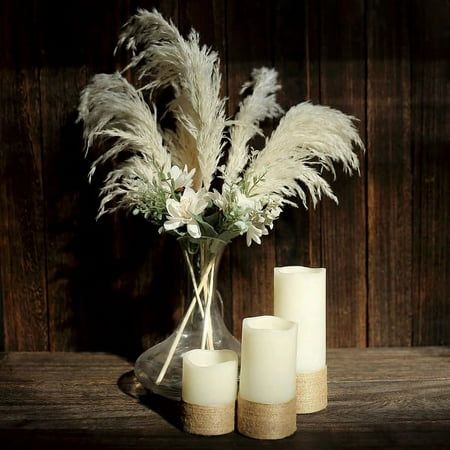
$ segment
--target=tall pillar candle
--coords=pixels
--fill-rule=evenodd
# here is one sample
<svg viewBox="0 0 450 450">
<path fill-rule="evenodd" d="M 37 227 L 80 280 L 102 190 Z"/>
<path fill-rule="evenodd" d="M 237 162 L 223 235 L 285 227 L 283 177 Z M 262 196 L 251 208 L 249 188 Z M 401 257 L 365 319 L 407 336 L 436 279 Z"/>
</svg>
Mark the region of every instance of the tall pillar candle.
<svg viewBox="0 0 450 450">
<path fill-rule="evenodd" d="M 296 386 L 296 356 L 297 324 L 271 315 L 243 319 L 240 383 L 238 398 L 238 431 L 249 437 L 260 439 L 280 439 L 293 434 L 296 430 L 296 413 L 295 408 Z"/>
<path fill-rule="evenodd" d="M 231 350 L 202 350 L 198 349 L 187 352 L 183 356 L 182 393 L 182 420 L 184 430 L 192 434 L 209 435 L 220 435 L 234 431 L 235 407 L 237 388 L 238 360 L 237 354 Z"/>
<path fill-rule="evenodd" d="M 274 314 L 279 317 L 296 322 L 298 326 L 297 349 L 297 413 L 311 413 L 324 409 L 327 405 L 327 379 L 326 356 L 326 268 L 311 268 L 299 266 L 289 266 L 274 268 Z"/>
</svg>

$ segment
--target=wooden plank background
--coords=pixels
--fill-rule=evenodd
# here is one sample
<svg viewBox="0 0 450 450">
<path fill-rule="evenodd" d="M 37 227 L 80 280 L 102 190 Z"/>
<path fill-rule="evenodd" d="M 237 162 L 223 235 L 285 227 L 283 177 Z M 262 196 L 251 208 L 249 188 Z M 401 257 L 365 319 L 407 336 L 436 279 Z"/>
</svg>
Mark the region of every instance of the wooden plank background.
<svg viewBox="0 0 450 450">
<path fill-rule="evenodd" d="M 349 178 L 340 173 L 333 185 L 340 199 L 339 207 L 326 200 L 316 209 L 288 209 L 263 244 L 248 249 L 242 239 L 229 246 L 223 260 L 221 285 L 227 323 L 238 336 L 242 317 L 272 312 L 272 266 L 298 264 L 328 267 L 328 346 L 334 347 L 450 344 L 449 139 L 448 36 L 450 9 L 446 0 L 320 0 L 246 0 L 162 0 L 66 1 L 56 8 L 54 2 L 42 0 L 5 0 L 0 3 L 0 256 L 0 348 L 10 350 L 106 350 L 132 357 L 170 331 L 182 312 L 184 279 L 176 246 L 170 238 L 162 238 L 144 221 L 119 214 L 94 222 L 99 184 L 87 185 L 88 162 L 82 157 L 81 126 L 74 124 L 79 93 L 94 73 L 114 71 L 122 62 L 112 54 L 120 27 L 137 8 L 157 8 L 172 18 L 185 34 L 192 26 L 200 32 L 203 43 L 214 46 L 221 54 L 224 95 L 229 96 L 228 113 L 233 115 L 239 103 L 238 91 L 254 66 L 276 66 L 284 86 L 279 98 L 285 109 L 306 99 L 336 107 L 359 118 L 359 130 L 367 145 L 367 153 L 361 155 L 361 176 Z"/>
</svg>

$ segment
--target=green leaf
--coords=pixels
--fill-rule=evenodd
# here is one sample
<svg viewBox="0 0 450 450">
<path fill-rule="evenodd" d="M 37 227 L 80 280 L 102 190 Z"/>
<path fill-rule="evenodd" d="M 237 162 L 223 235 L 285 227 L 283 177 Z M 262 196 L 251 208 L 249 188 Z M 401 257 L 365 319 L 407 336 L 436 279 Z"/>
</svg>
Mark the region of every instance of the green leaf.
<svg viewBox="0 0 450 450">
<path fill-rule="evenodd" d="M 237 231 L 226 230 L 219 235 L 218 234 L 217 239 L 223 242 L 229 243 L 233 239 L 240 235 L 241 234 Z"/>
<path fill-rule="evenodd" d="M 214 227 L 218 222 L 220 214 L 219 210 L 207 216 L 205 216 L 203 220 L 207 223 Z"/>
<path fill-rule="evenodd" d="M 214 238 L 218 236 L 218 234 L 212 225 L 205 221 L 199 217 L 195 217 L 200 227 L 203 236 L 209 237 L 213 237 Z"/>
</svg>

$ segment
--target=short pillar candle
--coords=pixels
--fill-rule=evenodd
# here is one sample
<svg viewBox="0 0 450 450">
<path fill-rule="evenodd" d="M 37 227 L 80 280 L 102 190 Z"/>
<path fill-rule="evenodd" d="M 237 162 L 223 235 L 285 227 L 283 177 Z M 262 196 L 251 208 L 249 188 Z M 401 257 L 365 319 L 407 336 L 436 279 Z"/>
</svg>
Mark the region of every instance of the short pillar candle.
<svg viewBox="0 0 450 450">
<path fill-rule="evenodd" d="M 298 326 L 297 349 L 297 414 L 303 414 L 317 412 L 327 407 L 327 378 L 326 355 L 326 268 L 311 268 L 299 266 L 290 266 L 274 268 L 274 314 L 279 317 L 296 322 Z"/>
<path fill-rule="evenodd" d="M 296 413 L 295 408 L 296 386 L 296 356 L 297 324 L 271 315 L 243 319 L 240 383 L 238 398 L 238 431 L 246 436 L 258 439 L 279 439 L 292 435 L 296 430 Z"/>
<path fill-rule="evenodd" d="M 182 421 L 184 431 L 205 436 L 221 435 L 234 431 L 235 417 L 235 406 L 237 390 L 238 358 L 236 353 L 231 350 L 203 350 L 197 349 L 188 352 L 183 355 L 182 392 Z"/>
</svg>

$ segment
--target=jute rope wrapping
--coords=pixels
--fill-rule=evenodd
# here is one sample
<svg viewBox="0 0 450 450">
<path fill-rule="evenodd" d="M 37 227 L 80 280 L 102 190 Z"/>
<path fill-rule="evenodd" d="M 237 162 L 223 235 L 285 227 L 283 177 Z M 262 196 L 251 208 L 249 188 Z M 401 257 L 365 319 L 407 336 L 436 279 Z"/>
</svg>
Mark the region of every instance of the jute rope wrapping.
<svg viewBox="0 0 450 450">
<path fill-rule="evenodd" d="M 264 404 L 248 401 L 238 396 L 237 426 L 240 433 L 246 436 L 257 439 L 281 439 L 289 436 L 296 432 L 297 427 L 296 422 L 296 414 L 295 410 L 296 402 L 295 398 L 289 402 L 281 404 Z"/>
<path fill-rule="evenodd" d="M 222 406 L 201 406 L 182 402 L 182 422 L 184 431 L 193 434 L 208 436 L 220 435 L 229 433 L 235 430 L 235 403 Z"/>
<path fill-rule="evenodd" d="M 323 369 L 312 373 L 297 374 L 297 393 L 296 410 L 297 414 L 304 414 L 313 413 L 325 409 L 327 406 L 327 367 Z"/>
</svg>

